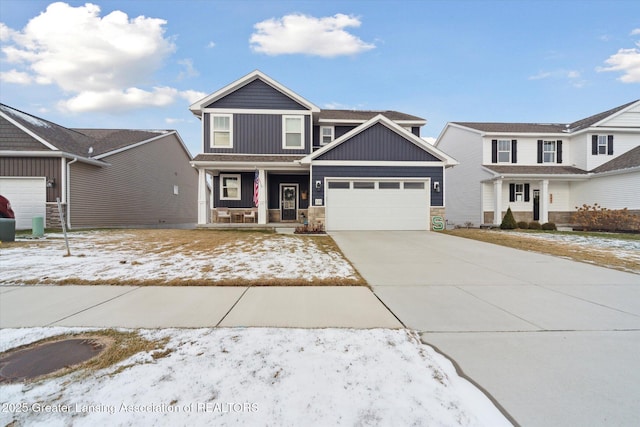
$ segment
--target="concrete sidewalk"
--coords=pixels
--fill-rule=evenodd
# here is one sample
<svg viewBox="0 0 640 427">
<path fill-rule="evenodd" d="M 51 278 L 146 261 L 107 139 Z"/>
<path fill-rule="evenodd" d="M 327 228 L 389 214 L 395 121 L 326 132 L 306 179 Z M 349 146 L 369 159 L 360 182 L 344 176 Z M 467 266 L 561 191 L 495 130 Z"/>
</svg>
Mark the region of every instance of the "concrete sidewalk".
<svg viewBox="0 0 640 427">
<path fill-rule="evenodd" d="M 144 287 L 122 286 L 0 286 L 0 328 L 51 326 L 151 328 L 184 327 L 289 327 L 312 328 L 334 327 L 347 328 L 402 328 L 401 324 L 367 287 Z"/>
</svg>

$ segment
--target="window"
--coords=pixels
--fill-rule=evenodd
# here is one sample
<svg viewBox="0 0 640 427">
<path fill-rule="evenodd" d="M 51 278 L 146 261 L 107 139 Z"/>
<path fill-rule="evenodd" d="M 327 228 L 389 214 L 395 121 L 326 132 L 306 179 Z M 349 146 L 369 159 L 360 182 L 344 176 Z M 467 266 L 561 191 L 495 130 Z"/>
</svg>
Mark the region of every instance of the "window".
<svg viewBox="0 0 640 427">
<path fill-rule="evenodd" d="M 363 181 L 364 182 L 355 181 L 353 184 L 353 188 L 356 189 L 375 189 L 375 182 Z"/>
<path fill-rule="evenodd" d="M 599 154 L 606 154 L 607 152 L 607 136 L 605 135 L 598 135 L 597 142 L 598 147 L 597 152 Z"/>
<path fill-rule="evenodd" d="M 515 201 L 523 201 L 524 197 L 524 184 L 515 184 Z"/>
<path fill-rule="evenodd" d="M 321 126 L 320 129 L 320 145 L 325 145 L 333 141 L 334 139 L 334 127 L 332 126 Z"/>
<path fill-rule="evenodd" d="M 556 141 L 543 141 L 543 163 L 555 163 L 556 159 Z"/>
<path fill-rule="evenodd" d="M 232 115 L 212 115 L 211 124 L 211 148 L 232 148 Z"/>
<path fill-rule="evenodd" d="M 511 140 L 498 140 L 498 163 L 511 163 Z"/>
<path fill-rule="evenodd" d="M 288 149 L 300 149 L 304 148 L 304 116 L 283 116 L 283 148 Z"/>
<path fill-rule="evenodd" d="M 220 200 L 241 200 L 241 176 L 238 174 L 220 174 Z"/>
<path fill-rule="evenodd" d="M 423 182 L 405 182 L 404 185 L 404 189 L 424 189 L 425 187 L 425 183 Z"/>
<path fill-rule="evenodd" d="M 379 189 L 399 189 L 400 187 L 400 182 L 394 182 L 382 181 L 380 182 L 379 183 Z"/>
<path fill-rule="evenodd" d="M 614 135 L 592 135 L 592 155 L 613 155 Z"/>
<path fill-rule="evenodd" d="M 349 189 L 350 187 L 350 182 L 346 181 L 332 181 L 328 182 L 328 188 L 333 189 Z"/>
<path fill-rule="evenodd" d="M 519 183 L 509 183 L 509 202 L 530 202 L 530 183 L 517 184 Z"/>
</svg>

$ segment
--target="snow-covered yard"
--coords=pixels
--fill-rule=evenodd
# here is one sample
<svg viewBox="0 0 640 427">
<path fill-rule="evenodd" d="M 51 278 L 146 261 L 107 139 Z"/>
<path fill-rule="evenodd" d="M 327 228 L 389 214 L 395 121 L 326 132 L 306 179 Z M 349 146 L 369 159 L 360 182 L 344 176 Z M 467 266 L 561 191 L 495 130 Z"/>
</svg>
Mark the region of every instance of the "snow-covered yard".
<svg viewBox="0 0 640 427">
<path fill-rule="evenodd" d="M 0 284 L 69 284 L 101 283 L 108 284 L 218 284 L 259 285 L 264 283 L 291 284 L 363 284 L 362 280 L 341 253 L 326 242 L 333 243 L 330 237 L 311 237 L 257 233 L 237 233 L 190 230 L 102 230 L 70 233 L 71 256 L 67 257 L 62 234 L 48 234 L 45 240 L 18 239 L 17 243 L 0 245 L 0 261 L 3 271 L 0 277 Z"/>
<path fill-rule="evenodd" d="M 248 329 L 140 330 L 139 334 L 149 339 L 169 338 L 166 348 L 172 351 L 166 357 L 155 359 L 148 353 L 140 353 L 127 360 L 84 377 L 77 373 L 36 383 L 0 385 L 2 400 L 1 425 L 17 420 L 17 425 L 76 426 L 114 425 L 133 426 L 146 425 L 169 426 L 241 425 L 314 426 L 361 425 L 410 426 L 493 426 L 510 425 L 489 399 L 470 383 L 459 377 L 450 361 L 419 341 L 417 334 L 406 330 L 282 329 L 252 328 Z M 80 330 L 67 328 L 1 329 L 0 351 L 50 336 Z M 119 367 L 133 364 L 122 371 Z"/>
</svg>

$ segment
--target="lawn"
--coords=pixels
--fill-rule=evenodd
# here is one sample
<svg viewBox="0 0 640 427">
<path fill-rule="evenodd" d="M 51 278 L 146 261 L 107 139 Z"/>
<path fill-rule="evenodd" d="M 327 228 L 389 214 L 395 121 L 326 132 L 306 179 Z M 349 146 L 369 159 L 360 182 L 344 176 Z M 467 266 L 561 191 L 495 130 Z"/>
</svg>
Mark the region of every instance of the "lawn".
<svg viewBox="0 0 640 427">
<path fill-rule="evenodd" d="M 3 268 L 0 285 L 31 284 L 60 284 L 163 285 L 246 286 L 279 285 L 365 285 L 365 282 L 341 252 L 331 237 L 286 235 L 257 231 L 245 231 L 146 229 L 142 230 L 100 230 L 73 232 L 69 234 L 71 256 L 67 256 L 62 234 L 47 234 L 45 239 L 32 240 L 18 237 L 17 242 L 0 244 L 0 258 Z"/>
<path fill-rule="evenodd" d="M 548 254 L 628 272 L 640 274 L 640 234 L 632 234 L 573 232 L 559 232 L 524 230 L 516 230 L 456 229 L 445 231 L 446 234 L 497 244 L 514 248 Z"/>
</svg>

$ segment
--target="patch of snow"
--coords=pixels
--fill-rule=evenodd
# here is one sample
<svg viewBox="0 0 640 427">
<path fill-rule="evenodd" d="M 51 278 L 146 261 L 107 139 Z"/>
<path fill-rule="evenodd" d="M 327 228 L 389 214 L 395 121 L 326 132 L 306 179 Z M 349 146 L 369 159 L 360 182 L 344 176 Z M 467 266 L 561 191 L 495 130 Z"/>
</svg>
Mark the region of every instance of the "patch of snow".
<svg viewBox="0 0 640 427">
<path fill-rule="evenodd" d="M 5 106 L 0 106 L 0 110 L 1 109 L 6 113 L 18 118 L 31 124 L 38 127 L 50 128 L 51 126 L 47 123 L 37 118 Z"/>
<path fill-rule="evenodd" d="M 39 241 L 31 245 L 0 248 L 0 261 L 4 267 L 0 280 L 0 285 L 12 285 L 32 281 L 53 282 L 70 278 L 93 281 L 97 280 L 106 282 L 126 279 L 153 280 L 209 280 L 213 281 L 243 279 L 249 280 L 272 279 L 290 279 L 308 281 L 338 278 L 357 278 L 357 274 L 350 264 L 337 252 L 326 252 L 320 249 L 314 240 L 297 236 L 277 235 L 261 240 L 256 240 L 254 244 L 237 246 L 231 245 L 220 248 L 213 253 L 204 251 L 184 253 L 177 249 L 164 249 L 160 246 L 154 251 L 143 250 L 135 246 L 135 236 L 122 231 L 117 233 L 85 232 L 70 234 L 71 257 L 64 257 L 66 250 L 61 234 L 49 234 L 47 241 Z"/>
<path fill-rule="evenodd" d="M 417 333 L 404 330 L 285 329 L 249 328 L 250 329 L 140 330 L 140 334 L 151 340 L 169 338 L 166 348 L 172 350 L 168 356 L 154 360 L 149 353 L 135 355 L 129 359 L 84 377 L 75 374 L 30 384 L 0 385 L 3 405 L 12 410 L 0 412 L 0 422 L 4 425 L 14 422 L 19 425 L 69 425 L 80 426 L 113 425 L 129 426 L 146 425 L 164 426 L 183 425 L 203 426 L 302 425 L 371 425 L 506 426 L 511 425 L 485 395 L 465 379 L 460 378 L 447 359 L 419 341 Z M 65 332 L 65 328 L 2 329 L 2 340 L 17 345 Z"/>
</svg>

